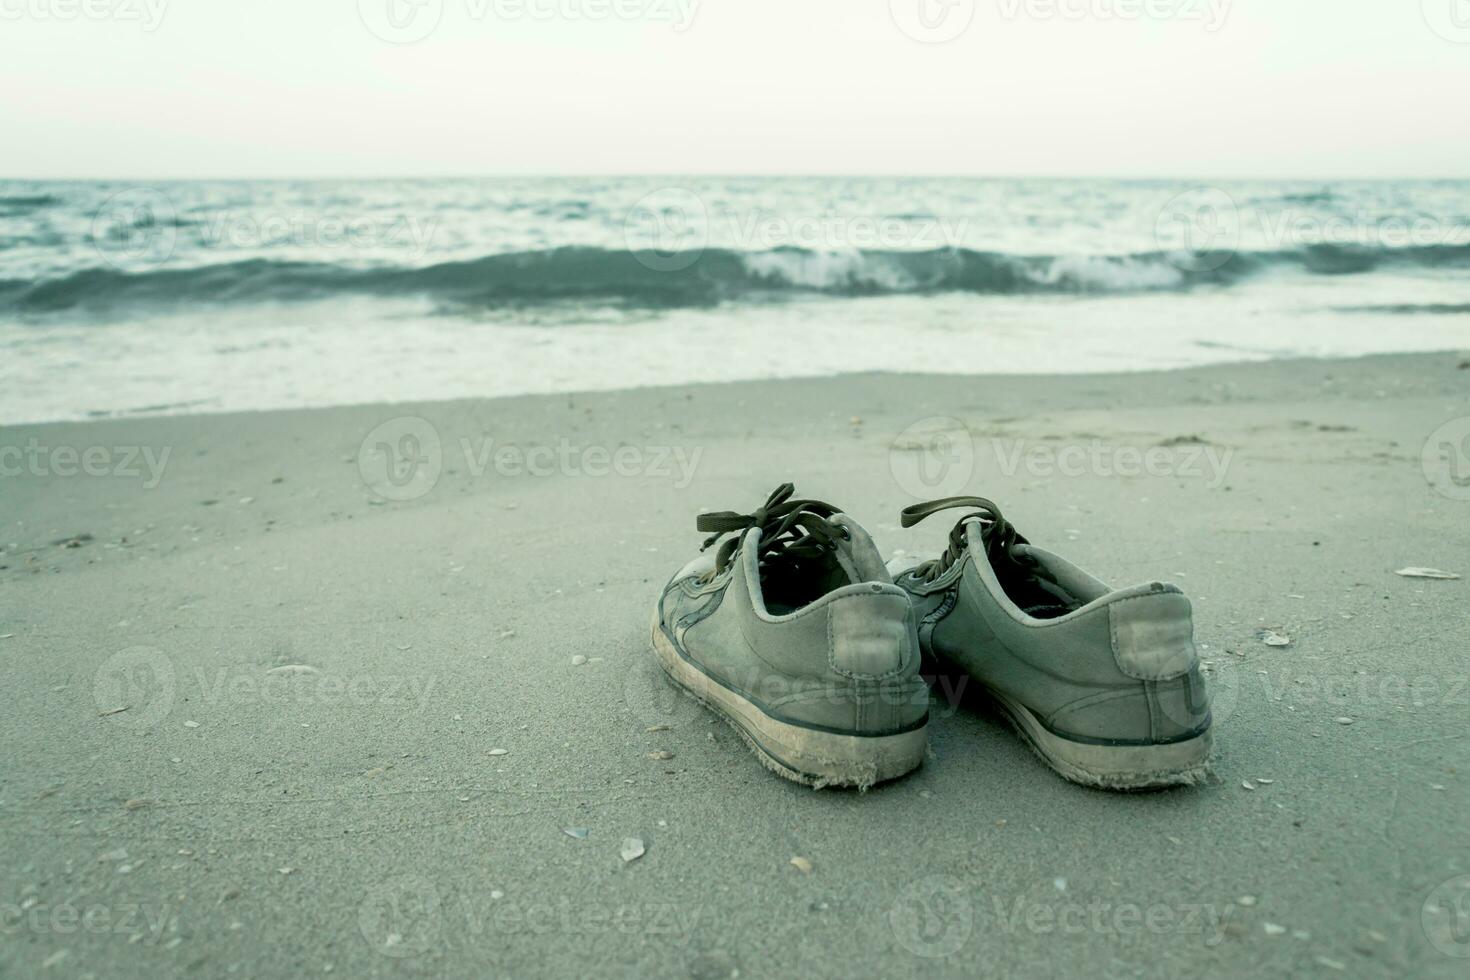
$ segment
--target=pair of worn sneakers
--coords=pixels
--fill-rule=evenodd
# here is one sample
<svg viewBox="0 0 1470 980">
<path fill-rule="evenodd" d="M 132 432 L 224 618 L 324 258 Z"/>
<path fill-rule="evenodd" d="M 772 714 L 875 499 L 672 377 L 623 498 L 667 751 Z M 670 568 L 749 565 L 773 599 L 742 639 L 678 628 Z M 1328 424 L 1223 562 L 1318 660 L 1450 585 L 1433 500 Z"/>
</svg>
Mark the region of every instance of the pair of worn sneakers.
<svg viewBox="0 0 1470 980">
<path fill-rule="evenodd" d="M 1046 763 L 1068 780 L 1102 789 L 1137 790 L 1202 782 L 1209 768 L 1211 716 L 1194 646 L 1190 602 L 1177 588 L 1157 582 L 1116 591 L 1056 555 L 1030 545 L 984 497 L 951 497 L 909 507 L 900 514 L 904 528 L 944 510 L 963 510 L 943 554 L 933 560 L 884 562 L 868 533 L 848 515 L 821 501 L 796 499 L 788 482 L 751 514 L 724 512 L 698 515 L 697 529 L 711 533 L 699 555 L 677 572 L 663 590 L 653 614 L 652 645 L 662 667 L 679 686 L 726 719 L 771 770 L 811 786 L 870 786 L 918 768 L 926 755 L 930 689 L 921 669 L 975 683 Z"/>
</svg>

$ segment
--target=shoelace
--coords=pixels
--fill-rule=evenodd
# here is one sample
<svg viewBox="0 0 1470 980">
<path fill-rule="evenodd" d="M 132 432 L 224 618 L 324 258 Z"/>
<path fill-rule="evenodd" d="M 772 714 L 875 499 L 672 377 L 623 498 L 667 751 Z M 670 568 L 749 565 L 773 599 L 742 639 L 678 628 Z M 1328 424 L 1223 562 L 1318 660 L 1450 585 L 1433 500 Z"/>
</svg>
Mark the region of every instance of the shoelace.
<svg viewBox="0 0 1470 980">
<path fill-rule="evenodd" d="M 845 529 L 826 520 L 840 511 L 831 504 L 815 500 L 793 499 L 794 485 L 788 482 L 774 490 L 763 505 L 750 514 L 740 514 L 730 511 L 701 514 L 697 517 L 696 526 L 699 531 L 713 532 L 700 548 L 705 551 L 725 534 L 739 532 L 738 536 L 726 540 L 717 553 L 714 574 L 722 573 L 743 539 L 745 530 L 758 526 L 762 531 L 758 561 L 762 564 L 775 557 L 817 558 L 833 548 L 836 540 L 850 537 Z"/>
<path fill-rule="evenodd" d="M 907 528 L 938 512 L 963 507 L 979 512 L 962 516 L 950 533 L 948 547 L 943 554 L 914 568 L 911 573 L 925 582 L 934 581 L 960 559 L 968 545 L 965 525 L 972 520 L 980 520 L 983 526 L 982 533 L 987 555 L 993 565 L 998 567 L 1003 563 L 1018 565 L 1022 563 L 1011 552 L 1014 545 L 1028 543 L 1002 515 L 997 505 L 986 498 L 971 496 L 955 496 L 913 505 L 902 510 L 900 514 L 901 526 Z"/>
</svg>

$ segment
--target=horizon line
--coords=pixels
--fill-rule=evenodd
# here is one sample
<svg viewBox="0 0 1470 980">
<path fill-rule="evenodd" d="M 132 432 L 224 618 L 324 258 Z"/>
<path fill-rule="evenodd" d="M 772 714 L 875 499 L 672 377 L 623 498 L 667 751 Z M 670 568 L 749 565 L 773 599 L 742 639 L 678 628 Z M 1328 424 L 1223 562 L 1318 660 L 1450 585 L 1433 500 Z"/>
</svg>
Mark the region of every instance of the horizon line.
<svg viewBox="0 0 1470 980">
<path fill-rule="evenodd" d="M 1062 180 L 1136 182 L 1213 182 L 1288 181 L 1311 182 L 1441 182 L 1470 181 L 1470 175 L 1380 175 L 1376 176 L 1255 174 L 1247 175 L 1210 175 L 1148 174 L 1130 175 L 1049 173 L 1018 174 L 863 172 L 712 172 L 632 171 L 628 172 L 484 173 L 440 173 L 279 175 L 139 176 L 0 176 L 0 182 L 55 183 L 128 183 L 381 181 L 533 180 L 730 179 L 772 180 L 829 179 L 980 180 L 1006 181 L 1029 180 Z"/>
</svg>

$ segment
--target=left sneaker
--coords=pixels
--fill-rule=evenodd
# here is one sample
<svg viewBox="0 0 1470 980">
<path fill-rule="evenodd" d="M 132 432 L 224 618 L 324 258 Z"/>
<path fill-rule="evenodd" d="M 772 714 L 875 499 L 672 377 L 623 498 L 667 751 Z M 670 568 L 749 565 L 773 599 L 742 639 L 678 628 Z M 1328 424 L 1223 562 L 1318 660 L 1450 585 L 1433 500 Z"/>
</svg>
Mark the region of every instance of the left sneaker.
<svg viewBox="0 0 1470 980">
<path fill-rule="evenodd" d="M 654 610 L 650 642 L 661 665 L 675 683 L 726 720 L 743 737 L 766 766 L 784 777 L 812 786 L 868 786 L 903 775 L 922 764 L 927 744 L 928 687 L 919 675 L 920 655 L 909 596 L 893 584 L 869 535 L 853 520 L 824 502 L 794 499 L 790 483 L 780 487 L 749 516 L 728 512 L 699 515 L 697 528 L 710 533 L 701 555 L 684 566 L 666 585 Z M 715 550 L 710 547 L 726 534 L 732 534 Z"/>
<path fill-rule="evenodd" d="M 1040 757 L 1067 780 L 1105 789 L 1144 789 L 1202 782 L 1207 775 L 1211 744 L 1211 715 L 1195 649 L 1190 601 L 1178 588 L 1158 582 L 1115 590 L 1055 555 L 1026 543 L 991 501 L 978 497 L 951 497 L 905 508 L 900 521 L 906 528 L 939 511 L 960 507 L 968 512 L 955 525 L 944 555 L 923 563 L 897 559 L 888 566 L 897 583 L 913 596 L 923 652 L 941 667 L 956 669 L 978 681 Z"/>
</svg>

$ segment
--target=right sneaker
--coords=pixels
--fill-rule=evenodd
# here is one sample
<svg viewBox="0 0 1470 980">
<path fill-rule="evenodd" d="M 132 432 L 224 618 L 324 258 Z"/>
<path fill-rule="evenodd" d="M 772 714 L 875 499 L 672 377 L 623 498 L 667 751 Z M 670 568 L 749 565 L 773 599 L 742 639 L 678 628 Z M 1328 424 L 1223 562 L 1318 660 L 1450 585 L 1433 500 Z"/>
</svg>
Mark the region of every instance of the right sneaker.
<svg viewBox="0 0 1470 980">
<path fill-rule="evenodd" d="M 675 683 L 725 719 L 747 742 L 766 766 L 783 776 L 806 785 L 866 787 L 904 775 L 923 763 L 930 691 L 919 674 L 920 654 L 909 595 L 893 583 L 870 536 L 853 520 L 822 501 L 793 499 L 794 487 L 783 484 L 753 514 L 711 513 L 697 516 L 697 529 L 711 533 L 700 555 L 680 569 L 664 588 L 653 613 L 652 646 L 661 665 Z"/>
<path fill-rule="evenodd" d="M 981 497 L 952 497 L 912 506 L 900 513 L 906 528 L 935 513 L 959 507 L 968 511 L 954 526 L 944 555 L 926 562 L 896 559 L 888 565 L 897 583 L 913 596 L 923 651 L 942 670 L 975 679 L 1045 762 L 1068 780 L 1100 788 L 1127 790 L 1197 783 L 1207 776 L 1211 744 L 1211 714 L 1195 651 L 1190 600 L 1176 587 L 1156 582 L 1116 591 L 1054 554 L 1032 546 L 1003 518 L 997 505 Z"/>
</svg>

